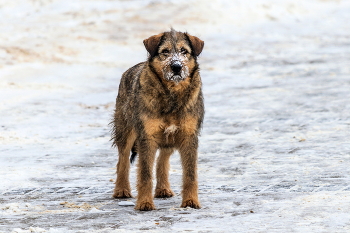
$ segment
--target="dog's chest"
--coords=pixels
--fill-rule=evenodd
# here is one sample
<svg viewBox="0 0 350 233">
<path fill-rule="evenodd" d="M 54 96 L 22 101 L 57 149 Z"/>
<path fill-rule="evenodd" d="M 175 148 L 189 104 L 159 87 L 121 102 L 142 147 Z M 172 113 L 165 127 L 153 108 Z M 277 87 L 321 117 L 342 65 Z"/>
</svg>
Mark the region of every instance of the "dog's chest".
<svg viewBox="0 0 350 233">
<path fill-rule="evenodd" d="M 172 123 L 164 123 L 159 125 L 158 130 L 154 138 L 155 138 L 159 145 L 167 146 L 171 146 L 176 143 L 177 136 L 180 132 L 181 131 L 181 127 L 180 124 Z"/>
<path fill-rule="evenodd" d="M 183 140 L 186 136 L 196 134 L 197 130 L 197 126 L 198 118 L 191 116 L 192 117 L 187 116 L 182 118 L 181 120 L 174 117 L 164 118 L 143 118 L 143 126 L 144 132 L 150 140 L 155 140 L 157 144 L 161 147 L 169 147 L 178 146 Z"/>
<path fill-rule="evenodd" d="M 172 124 L 170 125 L 164 129 L 164 134 L 167 135 L 175 134 L 177 131 L 179 127 L 174 124 Z"/>
<path fill-rule="evenodd" d="M 163 133 L 165 138 L 165 143 L 169 143 L 169 139 L 172 139 L 173 142 L 175 138 L 175 135 L 177 132 L 179 128 L 179 127 L 174 124 L 173 124 L 169 125 L 169 126 L 165 128 Z"/>
</svg>

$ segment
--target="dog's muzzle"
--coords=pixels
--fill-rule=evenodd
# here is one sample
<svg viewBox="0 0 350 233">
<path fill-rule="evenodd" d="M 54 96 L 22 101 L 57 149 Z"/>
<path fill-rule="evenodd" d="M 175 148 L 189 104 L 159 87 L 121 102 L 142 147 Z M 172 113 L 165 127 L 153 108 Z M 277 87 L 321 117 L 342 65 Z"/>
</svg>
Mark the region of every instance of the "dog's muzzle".
<svg viewBox="0 0 350 233">
<path fill-rule="evenodd" d="M 172 62 L 170 66 L 171 66 L 171 68 L 175 75 L 179 75 L 181 71 L 182 67 L 182 65 L 180 61 L 176 60 Z"/>
<path fill-rule="evenodd" d="M 169 59 L 169 63 L 164 68 L 164 76 L 167 80 L 175 82 L 177 84 L 185 79 L 186 79 L 189 74 L 187 66 L 184 65 L 178 55 L 176 55 Z"/>
</svg>

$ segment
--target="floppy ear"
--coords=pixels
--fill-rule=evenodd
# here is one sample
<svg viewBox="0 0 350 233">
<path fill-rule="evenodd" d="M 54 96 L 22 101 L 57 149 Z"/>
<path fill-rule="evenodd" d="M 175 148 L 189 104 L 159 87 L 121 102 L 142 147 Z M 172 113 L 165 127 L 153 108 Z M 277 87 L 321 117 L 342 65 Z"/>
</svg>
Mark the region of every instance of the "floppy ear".
<svg viewBox="0 0 350 233">
<path fill-rule="evenodd" d="M 195 56 L 197 56 L 202 52 L 204 45 L 204 41 L 200 40 L 198 37 L 194 36 L 192 36 L 186 33 L 186 34 L 188 37 L 192 46 L 193 51 Z"/>
<path fill-rule="evenodd" d="M 161 38 L 163 34 L 162 32 L 161 34 L 155 35 L 152 36 L 147 39 L 146 38 L 143 42 L 146 49 L 152 57 L 155 55 L 156 55 L 157 51 Z"/>
</svg>

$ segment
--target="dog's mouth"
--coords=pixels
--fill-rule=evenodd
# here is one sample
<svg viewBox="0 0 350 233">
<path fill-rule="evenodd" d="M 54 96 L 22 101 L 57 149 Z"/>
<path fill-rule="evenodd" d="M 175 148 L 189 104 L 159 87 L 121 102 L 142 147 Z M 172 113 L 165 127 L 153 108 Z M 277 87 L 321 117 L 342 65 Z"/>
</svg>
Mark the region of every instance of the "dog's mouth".
<svg viewBox="0 0 350 233">
<path fill-rule="evenodd" d="M 175 82 L 177 84 L 186 79 L 189 75 L 188 68 L 185 66 L 183 66 L 181 71 L 177 72 L 175 72 L 168 70 L 164 72 L 164 78 L 169 81 Z"/>
<path fill-rule="evenodd" d="M 174 81 L 172 82 L 178 83 L 184 80 L 185 78 L 182 76 L 177 74 L 173 74 L 175 75 L 169 77 L 168 80 L 170 81 Z"/>
</svg>

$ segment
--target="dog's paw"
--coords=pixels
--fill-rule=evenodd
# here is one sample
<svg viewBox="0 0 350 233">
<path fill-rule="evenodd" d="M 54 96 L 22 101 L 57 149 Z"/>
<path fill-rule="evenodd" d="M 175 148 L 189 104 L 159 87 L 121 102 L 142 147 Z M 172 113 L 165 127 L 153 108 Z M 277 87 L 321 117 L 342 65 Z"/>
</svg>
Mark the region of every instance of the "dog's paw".
<svg viewBox="0 0 350 233">
<path fill-rule="evenodd" d="M 115 189 L 114 192 L 113 197 L 116 198 L 131 198 L 132 196 L 130 190 L 124 189 Z"/>
<path fill-rule="evenodd" d="M 188 200 L 183 201 L 181 207 L 184 208 L 189 207 L 197 209 L 200 209 L 201 208 L 200 204 L 198 200 L 190 199 L 186 199 Z"/>
<path fill-rule="evenodd" d="M 174 196 L 174 192 L 170 189 L 156 189 L 155 192 L 155 197 L 158 198 L 169 198 Z"/>
<path fill-rule="evenodd" d="M 136 210 L 144 211 L 148 211 L 155 210 L 156 209 L 154 204 L 152 203 L 154 202 L 143 201 L 141 202 L 136 204 L 135 209 Z"/>
</svg>

